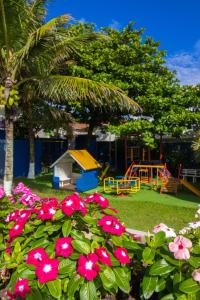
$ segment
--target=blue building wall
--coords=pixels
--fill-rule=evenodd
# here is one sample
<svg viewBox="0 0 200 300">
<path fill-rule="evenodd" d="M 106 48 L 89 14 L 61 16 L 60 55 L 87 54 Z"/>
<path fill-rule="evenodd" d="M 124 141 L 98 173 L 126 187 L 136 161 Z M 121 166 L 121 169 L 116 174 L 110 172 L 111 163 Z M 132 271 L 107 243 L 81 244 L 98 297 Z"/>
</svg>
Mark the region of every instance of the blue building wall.
<svg viewBox="0 0 200 300">
<path fill-rule="evenodd" d="M 35 170 L 36 174 L 40 173 L 42 169 L 42 165 L 49 166 L 63 154 L 67 150 L 68 146 L 68 140 L 52 139 L 35 139 Z M 18 139 L 14 141 L 14 177 L 25 177 L 28 175 L 29 161 L 29 145 L 28 140 L 24 139 Z M 4 131 L 0 131 L 0 177 L 3 177 L 4 171 L 5 149 Z M 94 157 L 97 157 L 97 149 L 96 138 L 93 138 L 90 146 L 89 150 Z M 79 136 L 76 140 L 76 149 L 83 149 L 85 144 L 85 136 Z"/>
<path fill-rule="evenodd" d="M 21 177 L 21 176 L 25 177 L 28 175 L 29 163 L 29 146 L 28 141 L 24 139 L 19 139 L 21 140 L 15 140 L 14 143 L 14 177 Z M 38 175 L 41 171 L 41 141 L 36 139 L 35 144 L 36 155 L 35 158 L 35 171 Z M 5 141 L 4 139 L 0 139 L 0 177 L 3 177 L 4 171 L 5 151 Z"/>
</svg>

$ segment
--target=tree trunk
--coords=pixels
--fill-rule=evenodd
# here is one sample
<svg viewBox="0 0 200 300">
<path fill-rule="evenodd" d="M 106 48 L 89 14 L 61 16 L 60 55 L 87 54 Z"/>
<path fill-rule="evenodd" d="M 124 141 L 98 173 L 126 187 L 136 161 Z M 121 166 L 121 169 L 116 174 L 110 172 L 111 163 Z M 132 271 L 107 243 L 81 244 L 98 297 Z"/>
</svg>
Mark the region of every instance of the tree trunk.
<svg viewBox="0 0 200 300">
<path fill-rule="evenodd" d="M 5 129 L 6 139 L 5 152 L 6 150 L 5 156 L 5 160 L 4 179 L 4 188 L 6 195 L 11 195 L 13 179 L 13 146 L 14 142 L 13 138 L 14 124 L 13 119 L 6 117 L 5 122 Z"/>
<path fill-rule="evenodd" d="M 14 131 L 14 114 L 13 116 L 12 110 L 8 112 L 6 108 L 5 110 L 5 132 L 6 142 L 5 149 L 6 153 L 5 155 L 4 176 L 4 188 L 6 195 L 11 195 L 12 191 L 13 177 L 13 157 L 14 153 L 13 149 L 14 141 L 13 135 Z M 12 81 L 10 77 L 7 77 L 5 81 L 5 98 L 6 102 L 8 101 L 12 85 Z"/>
<path fill-rule="evenodd" d="M 93 133 L 94 127 L 95 129 L 95 124 L 91 122 L 89 125 L 88 132 L 86 138 L 85 146 L 87 150 L 89 148 Z"/>
<path fill-rule="evenodd" d="M 35 140 L 34 131 L 33 133 L 32 128 L 29 128 L 29 167 L 28 178 L 30 179 L 34 179 L 35 177 Z"/>
</svg>

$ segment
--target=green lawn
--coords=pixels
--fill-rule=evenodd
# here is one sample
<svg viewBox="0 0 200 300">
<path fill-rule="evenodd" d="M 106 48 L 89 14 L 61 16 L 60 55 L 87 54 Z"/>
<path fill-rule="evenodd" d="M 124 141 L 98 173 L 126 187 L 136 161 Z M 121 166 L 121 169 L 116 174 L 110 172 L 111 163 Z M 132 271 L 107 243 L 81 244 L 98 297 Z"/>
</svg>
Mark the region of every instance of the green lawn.
<svg viewBox="0 0 200 300">
<path fill-rule="evenodd" d="M 166 194 L 161 195 L 157 192 L 152 190 L 144 189 L 136 194 L 127 196 L 106 195 L 110 201 L 110 205 L 115 208 L 118 209 L 120 218 L 124 221 L 127 227 L 139 230 L 151 230 L 155 224 L 162 222 L 166 223 L 169 226 L 179 229 L 187 225 L 188 222 L 194 220 L 194 216 L 198 203 L 200 203 L 200 199 L 189 192 L 185 191 L 180 192 L 177 197 L 172 195 Z M 17 181 L 22 181 L 32 188 L 34 192 L 43 197 L 49 197 L 54 196 L 60 199 L 64 198 L 69 192 L 58 190 L 53 190 L 51 186 L 51 175 L 42 175 L 44 176 L 39 176 L 34 180 L 30 180 L 23 178 L 18 179 Z M 97 188 L 99 192 L 103 193 L 103 189 L 101 186 Z"/>
</svg>

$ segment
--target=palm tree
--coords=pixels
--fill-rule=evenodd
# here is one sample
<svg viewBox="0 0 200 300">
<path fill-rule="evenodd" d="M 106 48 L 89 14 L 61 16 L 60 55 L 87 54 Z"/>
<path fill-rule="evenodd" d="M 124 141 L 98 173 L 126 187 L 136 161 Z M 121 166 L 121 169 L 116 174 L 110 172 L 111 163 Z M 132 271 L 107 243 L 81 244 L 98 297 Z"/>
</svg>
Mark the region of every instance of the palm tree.
<svg viewBox="0 0 200 300">
<path fill-rule="evenodd" d="M 87 79 L 63 76 L 57 74 L 51 75 L 56 65 L 68 58 L 73 51 L 77 51 L 80 42 L 87 42 L 89 39 L 94 38 L 96 34 L 75 37 L 66 34 L 66 25 L 71 18 L 67 15 L 58 17 L 51 20 L 46 23 L 44 21 L 45 11 L 44 6 L 45 0 L 35 0 L 31 1 L 25 0 L 0 0 L 0 80 L 1 84 L 4 88 L 6 111 L 5 123 L 6 145 L 4 180 L 4 188 L 7 194 L 11 193 L 13 178 L 13 127 L 17 114 L 17 108 L 16 104 L 11 96 L 16 89 L 21 89 L 25 87 L 36 91 L 40 97 L 48 97 L 58 102 L 64 99 L 73 99 L 81 101 L 88 101 L 96 105 L 103 105 L 104 101 L 117 102 L 128 107 L 133 107 L 138 108 L 137 104 L 128 97 L 119 89 L 113 86 L 97 83 Z"/>
</svg>

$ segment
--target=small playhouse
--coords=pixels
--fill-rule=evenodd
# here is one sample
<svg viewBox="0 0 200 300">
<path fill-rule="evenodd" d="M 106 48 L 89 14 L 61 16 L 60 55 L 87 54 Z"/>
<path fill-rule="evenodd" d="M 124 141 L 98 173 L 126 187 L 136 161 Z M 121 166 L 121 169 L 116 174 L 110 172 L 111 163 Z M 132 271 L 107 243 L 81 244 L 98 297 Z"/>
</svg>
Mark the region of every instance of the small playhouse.
<svg viewBox="0 0 200 300">
<path fill-rule="evenodd" d="M 98 178 L 99 170 L 101 166 L 93 157 L 87 150 L 68 150 L 50 166 L 53 168 L 53 188 L 58 189 L 75 190 L 79 192 L 83 192 L 92 189 L 97 188 L 99 180 Z M 73 172 L 73 164 L 76 164 L 81 169 L 81 173 L 77 173 Z"/>
</svg>

